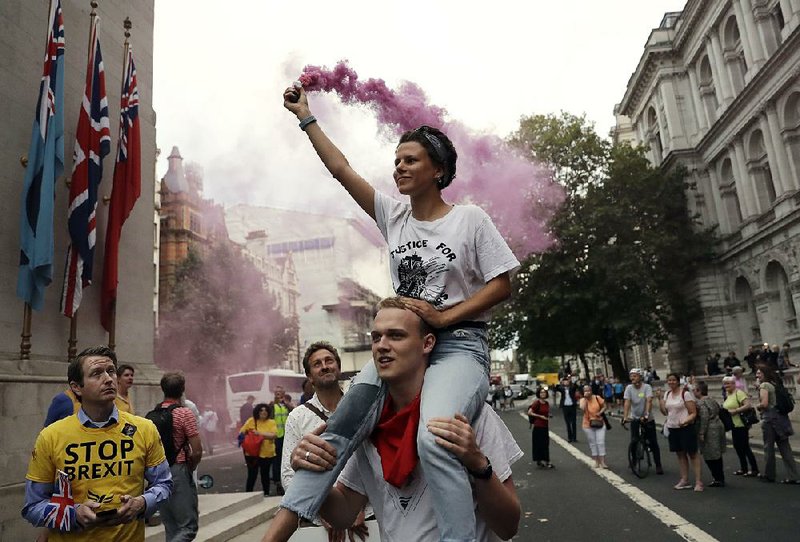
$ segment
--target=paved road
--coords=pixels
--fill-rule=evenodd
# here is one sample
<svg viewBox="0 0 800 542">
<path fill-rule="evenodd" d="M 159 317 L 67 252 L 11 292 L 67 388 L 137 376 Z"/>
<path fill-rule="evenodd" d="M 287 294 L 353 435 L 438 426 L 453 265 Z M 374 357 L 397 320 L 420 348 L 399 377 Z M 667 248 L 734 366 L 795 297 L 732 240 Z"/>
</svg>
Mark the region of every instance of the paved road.
<svg viewBox="0 0 800 542">
<path fill-rule="evenodd" d="M 797 519 L 800 515 L 800 487 L 765 483 L 729 474 L 739 466 L 734 451 L 730 448 L 725 455 L 728 487 L 722 489 L 708 488 L 702 493 L 671 489 L 678 478 L 675 455 L 668 453 L 666 439 L 660 437 L 666 474 L 639 480 L 628 470 L 625 456 L 629 433 L 621 428 L 616 420 L 607 437 L 609 471 L 598 471 L 590 467 L 586 440 L 579 428 L 579 442 L 575 445 L 567 444 L 563 418 L 556 408 L 551 425 L 551 459 L 556 466 L 554 470 L 540 470 L 530 461 L 530 433 L 527 421 L 518 410 L 499 413 L 526 454 L 514 467 L 513 472 L 524 514 L 515 541 L 566 542 L 585 539 L 595 541 L 670 541 L 691 540 L 699 542 L 760 540 L 769 537 L 770 542 L 799 540 Z M 199 474 L 211 474 L 216 482 L 210 492 L 243 492 L 246 473 L 240 449 L 230 445 L 216 448 L 214 456 L 204 457 Z M 782 464 L 778 462 L 778 479 L 784 476 Z M 703 464 L 705 481 L 710 482 L 710 473 Z M 763 455 L 756 451 L 759 464 L 763 466 Z"/>
<path fill-rule="evenodd" d="M 247 474 L 243 456 L 241 449 L 232 444 L 228 444 L 214 447 L 214 455 L 204 455 L 199 468 L 199 475 L 210 474 L 214 480 L 214 486 L 209 490 L 200 490 L 201 492 L 214 493 L 244 492 Z M 271 483 L 270 488 L 271 495 L 276 495 L 275 483 Z M 256 489 L 261 492 L 261 483 L 260 478 L 256 481 Z"/>
<path fill-rule="evenodd" d="M 598 471 L 592 468 L 585 437 L 579 428 L 579 442 L 574 445 L 566 443 L 566 432 L 561 414 L 557 409 L 551 424 L 551 460 L 557 467 L 553 470 L 540 470 L 530 460 L 530 434 L 527 421 L 518 412 L 502 412 L 502 417 L 527 455 L 512 468 L 524 514 L 519 534 L 514 540 L 563 542 L 568 540 L 661 541 L 695 540 L 699 542 L 760 540 L 766 537 L 775 542 L 800 540 L 797 519 L 800 515 L 800 487 L 761 483 L 755 479 L 739 477 L 729 474 L 739 466 L 734 451 L 730 448 L 725 455 L 727 482 L 726 488 L 707 488 L 702 494 L 687 490 L 677 491 L 672 488 L 678 478 L 677 459 L 668 452 L 662 453 L 666 474 L 639 480 L 627 469 L 626 451 L 629 435 L 617 422 L 607 434 L 608 461 L 611 471 Z M 711 481 L 710 473 L 703 464 L 705 482 Z M 667 450 L 667 440 L 659 436 L 662 450 Z M 778 478 L 785 474 L 779 462 Z M 763 465 L 763 455 L 757 454 L 758 463 Z"/>
</svg>

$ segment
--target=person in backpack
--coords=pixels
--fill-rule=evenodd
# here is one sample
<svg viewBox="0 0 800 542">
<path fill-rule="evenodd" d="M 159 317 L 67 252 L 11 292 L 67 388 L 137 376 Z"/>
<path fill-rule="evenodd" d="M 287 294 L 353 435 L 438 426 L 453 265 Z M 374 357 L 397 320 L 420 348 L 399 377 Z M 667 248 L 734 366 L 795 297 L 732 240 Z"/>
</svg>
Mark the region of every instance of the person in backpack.
<svg viewBox="0 0 800 542">
<path fill-rule="evenodd" d="M 659 401 L 659 408 L 662 414 L 667 416 L 664 425 L 668 430 L 669 449 L 677 455 L 680 471 L 680 480 L 673 486 L 675 490 L 691 489 L 692 485 L 688 482 L 689 470 L 690 461 L 695 481 L 694 490 L 700 492 L 704 490 L 701 475 L 700 455 L 698 451 L 698 443 L 697 432 L 694 425 L 697 415 L 697 408 L 694 395 L 687 387 L 680 386 L 680 376 L 675 373 L 669 373 L 666 380 L 668 391 L 664 395 L 661 389 L 657 390 L 656 395 Z"/>
<path fill-rule="evenodd" d="M 25 484 L 25 502 L 21 515 L 36 527 L 49 527 L 48 535 L 51 541 L 144 541 L 145 529 L 143 518 L 148 517 L 169 497 L 172 485 L 169 467 L 156 429 L 150 421 L 119 410 L 114 404 L 117 393 L 117 359 L 114 351 L 104 345 L 84 349 L 67 367 L 67 378 L 71 393 L 76 397 L 80 405 L 77 412 L 47 426 L 38 435 L 29 464 Z M 74 506 L 68 506 L 66 488 L 69 484 Z M 60 522 L 52 512 L 54 504 L 62 515 Z"/>
<path fill-rule="evenodd" d="M 193 480 L 193 473 L 202 459 L 202 444 L 195 416 L 191 410 L 183 405 L 181 399 L 185 390 L 185 376 L 179 372 L 168 372 L 163 375 L 160 383 L 165 399 L 145 416 L 154 421 L 163 442 L 172 475 L 173 483 L 172 495 L 160 510 L 165 529 L 166 542 L 189 542 L 196 537 L 198 530 L 198 503 L 197 488 Z"/>
<path fill-rule="evenodd" d="M 794 432 L 787 412 L 781 412 L 785 407 L 779 410 L 778 403 L 787 401 L 784 394 L 788 394 L 780 378 L 770 364 L 761 363 L 757 367 L 756 376 L 759 383 L 759 400 L 756 407 L 761 414 L 765 461 L 764 473 L 758 475 L 761 480 L 767 482 L 775 482 L 776 476 L 775 446 L 777 446 L 787 471 L 787 478 L 783 479 L 781 483 L 792 484 L 799 484 L 797 469 L 790 443 L 789 438 Z M 778 395 L 783 395 L 784 399 L 780 401 Z"/>
</svg>

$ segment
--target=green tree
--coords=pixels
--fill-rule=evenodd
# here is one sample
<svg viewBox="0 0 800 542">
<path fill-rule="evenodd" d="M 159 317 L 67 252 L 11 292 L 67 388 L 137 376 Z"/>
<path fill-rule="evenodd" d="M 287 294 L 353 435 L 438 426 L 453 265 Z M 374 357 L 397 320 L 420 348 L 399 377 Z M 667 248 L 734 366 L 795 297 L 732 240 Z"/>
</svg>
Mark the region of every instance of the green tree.
<svg viewBox="0 0 800 542">
<path fill-rule="evenodd" d="M 213 395 L 219 392 L 225 375 L 277 365 L 296 341 L 298 326 L 297 322 L 286 318 L 278 311 L 275 298 L 263 288 L 261 273 L 230 243 L 226 241 L 212 243 L 204 257 L 192 249 L 176 271 L 176 283 L 166 309 L 161 313 L 156 344 L 156 363 L 163 368 L 184 370 L 191 382 L 196 394 L 198 388 Z"/>
<path fill-rule="evenodd" d="M 641 148 L 612 144 L 598 137 L 585 118 L 566 114 L 525 117 L 510 141 L 531 157 L 551 165 L 554 178 L 567 188 L 567 199 L 550 224 L 559 242 L 549 251 L 528 258 L 515 278 L 513 296 L 493 322 L 495 344 L 502 347 L 516 346 L 528 356 L 577 353 L 588 373 L 585 354 L 598 346 L 607 353 L 616 377 L 627 375 L 619 350 L 632 342 L 647 342 L 654 346 L 661 344 L 670 332 L 683 336 L 698 307 L 684 296 L 684 287 L 694 276 L 699 266 L 712 256 L 713 237 L 710 231 L 698 231 L 687 211 L 685 192 L 685 169 L 665 171 L 651 167 Z"/>
</svg>

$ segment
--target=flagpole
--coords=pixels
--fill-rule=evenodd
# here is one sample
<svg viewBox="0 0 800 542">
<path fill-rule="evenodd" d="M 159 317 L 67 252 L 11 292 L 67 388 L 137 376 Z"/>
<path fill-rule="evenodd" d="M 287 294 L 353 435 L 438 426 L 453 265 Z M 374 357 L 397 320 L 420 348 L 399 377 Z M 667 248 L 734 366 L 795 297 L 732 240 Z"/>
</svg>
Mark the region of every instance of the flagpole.
<svg viewBox="0 0 800 542">
<path fill-rule="evenodd" d="M 70 319 L 70 334 L 68 342 L 68 361 L 72 361 L 75 357 L 77 353 L 77 324 L 78 310 L 75 310 L 72 317 Z"/>
<path fill-rule="evenodd" d="M 26 302 L 24 304 L 23 317 L 23 327 L 21 335 L 20 352 L 20 360 L 30 360 L 32 330 L 32 308 L 30 303 Z M 28 156 L 26 155 L 20 157 L 20 162 L 23 169 L 26 169 L 29 163 Z M 50 13 L 52 9 L 52 0 L 48 1 L 48 13 Z"/>
<path fill-rule="evenodd" d="M 31 343 L 32 311 L 31 305 L 27 302 L 24 303 L 23 320 L 23 327 L 21 335 L 20 352 L 20 360 L 30 360 Z M 28 159 L 27 155 L 20 156 L 20 163 L 24 170 L 26 169 L 28 164 Z"/>
<path fill-rule="evenodd" d="M 126 17 L 123 24 L 125 31 L 124 33 L 125 37 L 123 52 L 123 65 L 121 81 L 121 92 L 124 92 L 125 81 L 128 68 L 128 57 L 130 32 L 132 25 L 130 18 Z M 108 345 L 111 350 L 115 350 L 116 344 L 116 298 L 111 310 L 109 329 L 109 336 Z"/>
<path fill-rule="evenodd" d="M 70 319 L 70 332 L 68 342 L 68 348 L 67 357 L 68 361 L 72 361 L 75 357 L 77 353 L 77 336 L 78 314 L 78 309 L 76 309 Z M 93 53 L 93 43 L 94 45 L 93 34 L 95 31 L 95 23 L 97 15 L 96 10 L 98 6 L 98 2 L 94 0 L 90 2 L 91 9 L 90 16 L 90 23 L 89 36 L 87 48 L 87 57 L 91 57 Z M 69 180 L 66 185 L 69 186 Z M 81 280 L 80 276 L 77 280 Z"/>
</svg>

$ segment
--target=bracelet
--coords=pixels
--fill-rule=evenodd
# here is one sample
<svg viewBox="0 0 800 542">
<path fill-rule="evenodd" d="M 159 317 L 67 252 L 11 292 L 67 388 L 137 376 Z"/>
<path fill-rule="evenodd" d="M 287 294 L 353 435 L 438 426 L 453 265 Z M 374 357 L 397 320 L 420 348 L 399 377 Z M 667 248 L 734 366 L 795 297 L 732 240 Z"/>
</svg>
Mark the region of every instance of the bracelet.
<svg viewBox="0 0 800 542">
<path fill-rule="evenodd" d="M 309 115 L 301 120 L 299 124 L 300 129 L 304 131 L 305 131 L 308 126 L 313 123 L 317 121 L 316 117 L 312 115 Z"/>
</svg>

